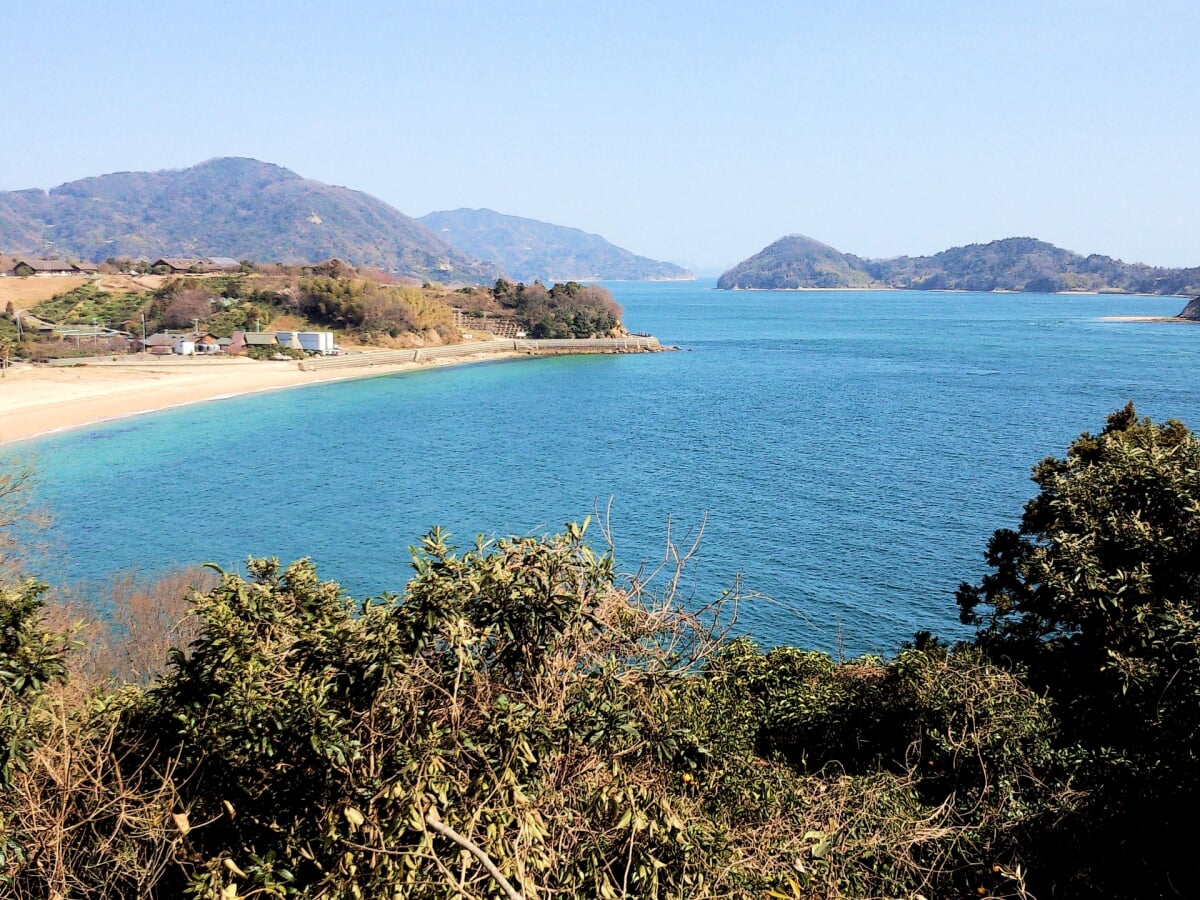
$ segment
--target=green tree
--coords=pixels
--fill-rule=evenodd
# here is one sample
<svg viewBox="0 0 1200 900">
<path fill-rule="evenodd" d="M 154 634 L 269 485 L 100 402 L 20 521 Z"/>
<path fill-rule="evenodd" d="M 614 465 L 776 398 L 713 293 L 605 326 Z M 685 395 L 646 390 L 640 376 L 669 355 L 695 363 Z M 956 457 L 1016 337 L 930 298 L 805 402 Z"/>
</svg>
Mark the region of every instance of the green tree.
<svg viewBox="0 0 1200 900">
<path fill-rule="evenodd" d="M 1158 425 L 1138 417 L 1132 403 L 1111 416 L 1100 435 L 1083 434 L 1070 446 L 1065 459 L 1048 458 L 1035 466 L 1033 478 L 1042 491 L 1026 505 L 1019 530 L 998 530 L 989 543 L 987 561 L 994 570 L 978 586 L 961 585 L 957 597 L 964 623 L 980 626 L 979 645 L 1029 666 L 1036 680 L 1059 691 L 1058 702 L 1086 717 L 1102 711 L 1111 716 L 1115 706 L 1131 714 L 1141 730 L 1179 729 L 1183 710 L 1200 711 L 1200 661 L 1197 618 L 1200 583 L 1200 441 L 1177 420 Z M 1117 731 L 1133 723 L 1108 720 Z"/>
<path fill-rule="evenodd" d="M 1132 403 L 1110 416 L 1100 435 L 1083 434 L 1072 443 L 1064 459 L 1046 458 L 1033 469 L 1040 492 L 1026 505 L 1019 529 L 997 531 L 989 543 L 986 560 L 993 569 L 978 585 L 962 584 L 957 595 L 963 622 L 978 626 L 976 642 L 994 659 L 1023 669 L 1033 687 L 1048 694 L 1063 725 L 1062 747 L 1075 785 L 1088 791 L 1081 816 L 1074 821 L 1074 852 L 1089 854 L 1079 869 L 1096 868 L 1096 878 L 1110 894 L 1147 896 L 1170 883 L 1195 883 L 1200 874 L 1192 852 L 1181 843 L 1200 793 L 1200 524 L 1200 441 L 1177 420 L 1158 424 L 1139 417 Z M 1102 857 L 1080 845 L 1099 842 L 1110 849 Z"/>
</svg>

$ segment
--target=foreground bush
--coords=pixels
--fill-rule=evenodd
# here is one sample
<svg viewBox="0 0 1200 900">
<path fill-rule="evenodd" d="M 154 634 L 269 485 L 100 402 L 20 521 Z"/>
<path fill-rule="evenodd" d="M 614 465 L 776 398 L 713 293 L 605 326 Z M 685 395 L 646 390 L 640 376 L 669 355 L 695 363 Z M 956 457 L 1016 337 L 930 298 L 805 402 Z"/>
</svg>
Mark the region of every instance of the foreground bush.
<svg viewBox="0 0 1200 900">
<path fill-rule="evenodd" d="M 435 530 L 414 557 L 415 575 L 403 594 L 360 603 L 318 577 L 310 562 L 251 561 L 249 580 L 230 574 L 193 601 L 198 637 L 157 682 L 81 697 L 63 689 L 39 716 L 43 742 L 3 798 L 4 826 L 21 851 L 5 858 L 4 879 L 15 896 L 299 896 L 318 897 L 599 896 L 857 896 L 1020 887 L 1012 823 L 1021 817 L 1013 796 L 1041 752 L 1047 720 L 1037 698 L 972 656 L 910 651 L 894 662 L 835 666 L 824 656 L 724 642 L 706 619 L 616 588 L 610 556 L 594 554 L 573 526 L 553 539 L 507 539 L 457 555 Z M 884 735 L 880 721 L 896 722 L 901 730 Z"/>
<path fill-rule="evenodd" d="M 1062 746 L 1072 789 L 1081 791 L 1081 810 L 1043 837 L 1043 848 L 1058 868 L 1101 892 L 1131 897 L 1170 895 L 1200 881 L 1200 872 L 1186 827 L 1200 798 L 1200 512 L 1200 440 L 1178 421 L 1157 424 L 1139 417 L 1131 404 L 1110 416 L 1100 435 L 1081 434 L 1062 459 L 1047 458 L 1033 469 L 1040 493 L 1027 504 L 1018 530 L 999 530 L 989 543 L 987 560 L 994 570 L 977 585 L 963 585 L 957 594 L 964 622 L 979 626 L 976 644 L 997 661 L 1020 670 L 1034 689 L 1047 695 L 1063 725 Z"/>
<path fill-rule="evenodd" d="M 413 554 L 414 577 L 400 594 L 358 602 L 319 577 L 310 561 L 250 560 L 247 577 L 224 573 L 212 588 L 192 593 L 191 644 L 127 684 L 71 682 L 67 641 L 44 624 L 41 585 L 19 581 L 0 592 L 0 895 L 7 897 L 777 897 L 1143 897 L 1186 893 L 1200 876 L 1185 835 L 1197 796 L 1196 729 L 1200 719 L 1197 537 L 1200 533 L 1200 445 L 1181 424 L 1140 421 L 1131 407 L 1035 470 L 1040 490 L 1017 531 L 998 531 L 988 550 L 995 573 L 958 594 L 964 617 L 980 628 L 975 642 L 948 647 L 926 634 L 894 658 L 835 662 L 824 654 L 724 638 L 719 608 L 695 615 L 614 576 L 612 558 L 589 549 L 580 526 L 548 539 L 510 538 L 457 552 L 436 529 Z"/>
</svg>

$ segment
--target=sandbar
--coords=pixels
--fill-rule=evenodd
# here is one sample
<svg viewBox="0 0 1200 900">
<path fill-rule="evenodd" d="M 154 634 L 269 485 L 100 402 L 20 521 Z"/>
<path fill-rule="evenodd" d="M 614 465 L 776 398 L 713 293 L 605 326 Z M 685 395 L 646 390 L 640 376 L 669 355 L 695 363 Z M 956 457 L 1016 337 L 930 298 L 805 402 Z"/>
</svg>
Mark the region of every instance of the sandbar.
<svg viewBox="0 0 1200 900">
<path fill-rule="evenodd" d="M 1120 316 L 1107 316 L 1101 317 L 1100 321 L 1119 322 L 1144 323 L 1169 323 L 1192 324 L 1200 324 L 1200 320 L 1190 319 L 1177 316 L 1155 316 L 1133 315 L 1124 315 Z"/>
<path fill-rule="evenodd" d="M 111 362 L 61 367 L 23 364 L 4 370 L 0 382 L 0 445 L 135 415 L 155 412 L 189 404 L 333 381 L 380 376 L 430 367 L 528 356 L 522 353 L 493 351 L 472 356 L 321 371 L 302 371 L 295 361 L 258 361 L 242 358 L 189 359 L 173 357 L 146 358 L 116 357 Z"/>
</svg>

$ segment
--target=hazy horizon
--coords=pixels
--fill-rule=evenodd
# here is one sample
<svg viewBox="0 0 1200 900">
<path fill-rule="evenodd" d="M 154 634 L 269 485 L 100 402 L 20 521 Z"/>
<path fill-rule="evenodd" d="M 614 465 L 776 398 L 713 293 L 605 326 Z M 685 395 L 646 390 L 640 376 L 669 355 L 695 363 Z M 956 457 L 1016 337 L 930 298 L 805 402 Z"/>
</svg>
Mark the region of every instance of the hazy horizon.
<svg viewBox="0 0 1200 900">
<path fill-rule="evenodd" d="M 912 256 L 1014 236 L 1031 236 L 1075 252 L 1175 268 L 1200 265 L 1191 214 L 1200 204 L 1200 124 L 1188 111 L 1200 107 L 1200 75 L 1193 64 L 1200 8 L 1181 2 L 1016 2 L 1010 5 L 914 3 L 900 9 L 871 4 L 757 3 L 730 8 L 675 3 L 531 4 L 516 12 L 476 1 L 395 8 L 361 0 L 331 10 L 270 1 L 248 7 L 219 0 L 199 14 L 185 6 L 100 2 L 78 10 L 56 2 L 11 11 L 10 33 L 37 36 L 10 43 L 0 64 L 7 92 L 8 139 L 0 143 L 0 190 L 43 188 L 106 173 L 184 168 L 213 157 L 246 156 L 286 167 L 307 178 L 364 191 L 413 216 L 462 207 L 481 208 L 582 229 L 642 255 L 716 271 L 757 252 L 785 234 L 802 233 L 862 258 Z"/>
</svg>

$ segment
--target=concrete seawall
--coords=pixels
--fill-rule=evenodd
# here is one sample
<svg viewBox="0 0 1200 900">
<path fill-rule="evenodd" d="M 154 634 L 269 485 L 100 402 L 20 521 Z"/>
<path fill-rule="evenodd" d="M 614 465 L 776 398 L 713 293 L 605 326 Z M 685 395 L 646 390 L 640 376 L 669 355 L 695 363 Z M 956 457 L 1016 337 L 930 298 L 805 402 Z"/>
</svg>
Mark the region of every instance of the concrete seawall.
<svg viewBox="0 0 1200 900">
<path fill-rule="evenodd" d="M 658 340 L 652 337 L 552 340 L 510 339 L 470 342 L 440 346 L 390 351 L 377 351 L 333 357 L 313 358 L 301 361 L 299 366 L 302 371 L 323 371 L 331 369 L 367 367 L 386 364 L 411 363 L 495 354 L 527 353 L 531 355 L 658 352 L 663 349 Z"/>
</svg>

